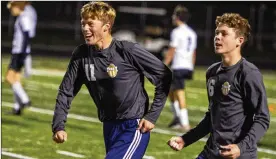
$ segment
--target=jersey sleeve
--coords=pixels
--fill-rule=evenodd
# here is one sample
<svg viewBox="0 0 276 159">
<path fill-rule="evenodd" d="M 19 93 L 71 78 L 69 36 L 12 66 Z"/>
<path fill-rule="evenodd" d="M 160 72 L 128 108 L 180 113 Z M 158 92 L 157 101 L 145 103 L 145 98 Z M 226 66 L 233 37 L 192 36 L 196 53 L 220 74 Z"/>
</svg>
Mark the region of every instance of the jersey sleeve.
<svg viewBox="0 0 276 159">
<path fill-rule="evenodd" d="M 197 34 L 195 33 L 194 32 L 192 38 L 193 36 L 192 41 L 191 47 L 192 51 L 195 51 L 197 47 Z"/>
<path fill-rule="evenodd" d="M 139 45 L 135 44 L 131 49 L 130 51 L 136 64 L 138 68 L 151 83 L 155 85 L 155 90 L 153 102 L 150 108 L 150 109 L 144 117 L 145 119 L 151 121 L 149 122 L 155 123 L 160 115 L 161 112 L 165 104 L 169 91 L 171 83 L 172 77 L 172 73 L 169 68 L 165 65 L 159 59 L 149 52 L 147 51 Z"/>
<path fill-rule="evenodd" d="M 177 38 L 177 34 L 176 30 L 173 30 L 170 35 L 170 45 L 169 43 L 170 46 L 175 48 L 176 46 L 177 48 L 178 42 Z"/>
<path fill-rule="evenodd" d="M 210 112 L 208 112 L 210 111 L 206 112 L 205 116 L 201 122 L 194 128 L 192 129 L 188 132 L 183 135 L 182 136 L 183 139 L 185 143 L 185 147 L 186 147 L 197 141 L 203 137 L 210 133 L 211 127 L 211 121 Z"/>
<path fill-rule="evenodd" d="M 270 121 L 270 117 L 268 108 L 266 92 L 263 81 L 261 73 L 257 70 L 252 70 L 251 72 L 247 74 L 245 78 L 243 87 L 244 93 L 245 102 L 245 106 L 250 108 L 251 111 L 252 109 L 254 113 L 253 120 L 253 124 L 244 138 L 240 143 L 238 143 L 239 149 L 240 147 L 241 154 L 248 149 L 252 149 L 252 146 L 256 145 L 256 143 L 261 139 L 259 138 L 263 137 L 269 126 Z"/>
<path fill-rule="evenodd" d="M 27 32 L 31 31 L 32 27 L 31 23 L 32 24 L 33 23 L 31 18 L 27 16 L 25 16 L 23 15 L 20 20 L 20 25 L 23 32 Z"/>
<path fill-rule="evenodd" d="M 52 129 L 53 133 L 54 133 L 61 130 L 65 130 L 65 124 L 67 119 L 67 115 L 70 108 L 71 103 L 74 97 L 76 96 L 84 82 L 83 74 L 81 70 L 81 63 L 80 65 L 81 59 L 77 57 L 78 51 L 78 49 L 75 49 L 72 56 L 68 66 L 67 70 L 59 87 L 58 96 L 57 94 L 55 109 L 53 118 L 52 123 Z"/>
<path fill-rule="evenodd" d="M 192 129 L 188 132 L 186 134 L 182 135 L 182 137 L 185 143 L 185 147 L 186 147 L 192 144 L 197 141 L 211 132 L 211 117 L 210 110 L 208 110 L 205 114 L 204 118 L 201 121 L 196 127 Z M 210 70 L 211 70 L 213 66 L 212 66 L 208 68 L 206 72 L 206 84 L 208 81 L 208 79 L 210 75 Z"/>
<path fill-rule="evenodd" d="M 22 28 L 23 38 L 21 52 L 22 53 L 26 53 L 27 48 L 30 43 L 30 38 L 31 28 L 31 24 L 32 22 L 30 17 L 24 15 L 23 14 L 21 18 L 20 16 L 20 20 L 19 23 L 21 30 Z"/>
</svg>

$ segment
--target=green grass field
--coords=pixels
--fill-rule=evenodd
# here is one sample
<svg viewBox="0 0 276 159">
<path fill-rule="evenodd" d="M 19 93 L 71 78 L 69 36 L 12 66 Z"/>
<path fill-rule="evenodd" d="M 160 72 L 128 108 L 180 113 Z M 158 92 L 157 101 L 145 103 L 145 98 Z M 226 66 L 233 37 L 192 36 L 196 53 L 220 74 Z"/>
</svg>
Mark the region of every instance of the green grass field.
<svg viewBox="0 0 276 159">
<path fill-rule="evenodd" d="M 68 58 L 58 58 L 36 57 L 33 58 L 34 75 L 30 78 L 22 81 L 32 101 L 32 107 L 25 110 L 23 116 L 14 116 L 9 114 L 13 101 L 13 95 L 9 85 L 3 82 L 9 60 L 9 56 L 2 56 L 2 129 L 2 159 L 14 158 L 16 157 L 6 156 L 3 152 L 27 156 L 40 159 L 55 159 L 76 158 L 57 153 L 59 151 L 66 151 L 82 155 L 82 157 L 92 159 L 102 159 L 105 155 L 105 151 L 102 132 L 102 124 L 98 121 L 96 108 L 88 93 L 87 89 L 84 87 L 74 99 L 69 114 L 76 114 L 69 117 L 66 125 L 68 136 L 68 141 L 63 144 L 55 144 L 52 140 L 51 124 L 52 118 L 52 112 L 54 109 L 58 87 L 61 81 L 69 60 Z M 205 142 L 201 140 L 186 148 L 179 152 L 172 151 L 166 144 L 167 140 L 173 135 L 180 132 L 166 128 L 172 118 L 172 114 L 170 109 L 168 101 L 156 125 L 156 131 L 152 133 L 150 142 L 144 158 L 153 159 L 191 159 L 196 157 L 200 152 L 204 146 Z M 271 124 L 269 130 L 259 143 L 257 147 L 261 148 L 257 158 L 272 159 L 276 158 L 276 77 L 276 72 L 271 71 L 261 70 L 263 74 L 269 103 L 271 112 Z M 188 81 L 186 90 L 189 113 L 189 118 L 192 126 L 194 126 L 202 119 L 207 108 L 207 96 L 205 86 L 205 71 L 207 67 L 197 67 L 195 73 L 194 80 Z M 151 99 L 153 98 L 154 88 L 147 80 L 146 87 Z"/>
</svg>

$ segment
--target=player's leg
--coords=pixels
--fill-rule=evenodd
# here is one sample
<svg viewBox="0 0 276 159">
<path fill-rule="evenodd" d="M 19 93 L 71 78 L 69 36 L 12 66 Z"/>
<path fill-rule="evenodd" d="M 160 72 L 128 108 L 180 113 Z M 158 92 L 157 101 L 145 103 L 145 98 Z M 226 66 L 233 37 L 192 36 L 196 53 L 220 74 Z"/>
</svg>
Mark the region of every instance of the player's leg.
<svg viewBox="0 0 276 159">
<path fill-rule="evenodd" d="M 24 74 L 25 78 L 30 77 L 31 76 L 32 66 L 32 59 L 31 54 L 28 54 L 24 61 L 24 67 L 25 65 L 24 70 Z"/>
<path fill-rule="evenodd" d="M 180 111 L 178 102 L 174 96 L 173 89 L 171 89 L 169 93 L 169 97 L 170 101 L 171 111 L 172 111 L 174 116 L 172 121 L 168 126 L 168 127 L 172 127 L 178 124 L 179 124 L 179 115 Z"/>
<path fill-rule="evenodd" d="M 104 122 L 104 135 L 106 151 L 106 159 L 112 159 L 116 158 L 125 159 L 140 159 L 143 157 L 149 142 L 150 134 L 149 132 L 145 133 L 141 133 L 141 131 L 136 129 L 139 123 L 139 120 L 134 119 L 134 120 L 115 121 L 113 122 Z"/>
<path fill-rule="evenodd" d="M 188 116 L 188 112 L 186 102 L 185 89 L 184 91 L 185 85 L 185 79 L 186 71 L 184 70 L 177 70 L 177 71 L 176 75 L 178 80 L 175 89 L 174 94 L 179 103 L 180 112 L 179 115 L 179 119 L 183 129 L 186 131 L 190 129 L 189 121 Z"/>
<path fill-rule="evenodd" d="M 18 104 L 22 103 L 23 105 L 27 105 L 30 103 L 29 98 L 22 86 L 20 82 L 21 77 L 20 74 L 21 68 L 23 67 L 23 63 L 24 57 L 19 54 L 13 54 L 12 57 L 10 65 L 6 75 L 6 80 L 11 86 L 14 93 L 14 97 L 15 101 L 13 112 L 18 115 L 20 115 L 21 111 L 20 107 L 18 107 Z"/>
<path fill-rule="evenodd" d="M 21 113 L 20 106 L 20 98 L 19 98 L 13 88 L 14 102 L 14 108 L 12 109 L 12 113 L 18 115 L 22 114 Z M 16 74 L 15 76 L 16 72 L 14 70 L 10 69 L 9 69 L 6 74 L 5 80 L 6 80 L 12 87 L 15 82 L 15 80 L 16 78 L 15 79 Z"/>
<path fill-rule="evenodd" d="M 169 96 L 171 104 L 171 109 L 174 115 L 174 117 L 172 121 L 168 126 L 168 127 L 173 128 L 177 125 L 179 125 L 179 116 L 180 112 L 179 103 L 174 93 L 174 92 L 177 87 L 178 83 L 178 79 L 174 75 L 176 72 L 177 71 L 173 71 L 173 79 L 172 82 L 170 91 Z"/>
</svg>

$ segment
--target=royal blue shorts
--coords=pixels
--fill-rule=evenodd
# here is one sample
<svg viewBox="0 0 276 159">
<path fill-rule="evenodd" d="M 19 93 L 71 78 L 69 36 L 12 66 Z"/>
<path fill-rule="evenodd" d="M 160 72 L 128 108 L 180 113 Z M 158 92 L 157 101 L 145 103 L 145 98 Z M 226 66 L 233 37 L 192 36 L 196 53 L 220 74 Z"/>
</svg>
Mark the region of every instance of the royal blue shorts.
<svg viewBox="0 0 276 159">
<path fill-rule="evenodd" d="M 196 159 L 208 159 L 206 156 L 204 151 L 202 151 L 198 156 Z"/>
<path fill-rule="evenodd" d="M 149 132 L 143 133 L 142 134 L 140 130 L 137 130 L 138 125 L 139 123 L 139 119 L 135 119 L 131 120 L 120 120 L 104 122 L 103 124 L 104 142 L 105 140 L 106 155 L 105 159 L 142 159 L 144 155 L 149 142 L 150 137 L 150 133 Z"/>
</svg>

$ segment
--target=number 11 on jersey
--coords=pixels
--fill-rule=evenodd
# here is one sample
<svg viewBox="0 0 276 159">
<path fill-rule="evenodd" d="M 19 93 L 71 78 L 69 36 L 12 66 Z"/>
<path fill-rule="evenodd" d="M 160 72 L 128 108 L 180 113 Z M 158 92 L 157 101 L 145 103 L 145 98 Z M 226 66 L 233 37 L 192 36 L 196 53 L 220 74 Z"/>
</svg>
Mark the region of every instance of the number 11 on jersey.
<svg viewBox="0 0 276 159">
<path fill-rule="evenodd" d="M 85 71 L 88 81 L 96 81 L 94 70 L 94 64 L 85 64 Z"/>
</svg>

